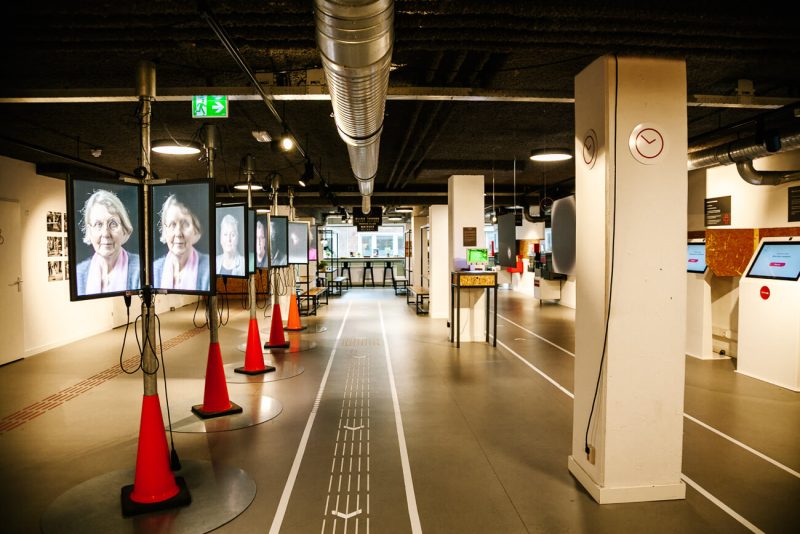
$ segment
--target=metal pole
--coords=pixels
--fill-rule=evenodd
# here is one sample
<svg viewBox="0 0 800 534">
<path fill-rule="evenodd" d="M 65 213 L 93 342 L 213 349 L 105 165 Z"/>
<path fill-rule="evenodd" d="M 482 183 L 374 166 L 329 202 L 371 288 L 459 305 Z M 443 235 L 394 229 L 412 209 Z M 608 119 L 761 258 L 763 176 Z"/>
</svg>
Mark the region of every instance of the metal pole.
<svg viewBox="0 0 800 534">
<path fill-rule="evenodd" d="M 249 154 L 244 157 L 242 168 L 247 180 L 247 205 L 249 209 L 253 209 L 252 190 L 252 178 L 255 173 L 255 157 Z M 256 319 L 256 291 L 255 272 L 249 274 L 248 279 L 249 315 L 250 320 Z M 251 238 L 251 243 L 255 241 Z"/>
<path fill-rule="evenodd" d="M 151 136 L 150 125 L 152 109 L 152 103 L 155 99 L 156 91 L 156 77 L 155 66 L 152 62 L 142 61 L 137 64 L 136 77 L 136 88 L 139 101 L 140 145 L 140 167 L 144 168 L 143 185 L 143 201 L 144 215 L 150 212 L 151 192 L 149 183 L 152 179 L 150 159 L 151 155 Z M 144 232 L 144 260 L 145 282 L 142 300 L 142 336 L 144 340 L 142 363 L 145 396 L 152 396 L 157 394 L 157 361 L 155 351 L 155 321 L 154 298 L 151 290 L 153 282 L 151 270 L 150 245 L 150 237 L 149 232 Z"/>
<path fill-rule="evenodd" d="M 216 151 L 218 147 L 218 136 L 216 126 L 212 124 L 205 124 L 203 130 L 204 140 L 207 156 L 207 176 L 209 180 L 213 185 L 214 175 L 214 164 Z M 215 295 L 211 294 L 208 298 L 208 306 L 210 337 L 210 343 L 218 343 L 219 318 L 217 312 L 217 300 Z"/>
</svg>

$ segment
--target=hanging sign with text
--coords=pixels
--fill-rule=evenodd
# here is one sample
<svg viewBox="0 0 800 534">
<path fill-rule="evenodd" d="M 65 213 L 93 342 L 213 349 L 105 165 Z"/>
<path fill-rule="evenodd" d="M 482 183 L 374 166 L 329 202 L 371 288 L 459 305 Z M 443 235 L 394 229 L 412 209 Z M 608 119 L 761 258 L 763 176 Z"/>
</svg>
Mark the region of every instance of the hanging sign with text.
<svg viewBox="0 0 800 534">
<path fill-rule="evenodd" d="M 731 196 L 725 196 L 705 199 L 705 227 L 718 226 L 731 226 Z"/>
<path fill-rule="evenodd" d="M 361 208 L 355 207 L 353 210 L 353 223 L 357 228 L 357 232 L 375 232 L 382 223 L 382 208 L 378 206 L 372 206 L 369 214 L 364 214 Z"/>
</svg>

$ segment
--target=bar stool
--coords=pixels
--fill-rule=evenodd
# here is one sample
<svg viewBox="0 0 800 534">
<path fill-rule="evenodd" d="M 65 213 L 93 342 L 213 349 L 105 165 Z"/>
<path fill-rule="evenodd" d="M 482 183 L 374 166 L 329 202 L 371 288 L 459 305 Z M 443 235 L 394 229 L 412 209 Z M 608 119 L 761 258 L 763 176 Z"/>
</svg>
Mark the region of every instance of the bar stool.
<svg viewBox="0 0 800 534">
<path fill-rule="evenodd" d="M 366 261 L 363 268 L 362 282 L 362 286 L 366 286 L 366 275 L 368 271 L 370 275 L 370 280 L 372 284 L 372 287 L 375 287 L 374 278 L 374 274 L 371 261 Z"/>
<path fill-rule="evenodd" d="M 349 262 L 345 261 L 343 263 L 342 261 L 342 266 L 340 272 L 340 276 L 346 277 L 345 276 L 345 271 L 347 272 L 346 279 L 348 289 L 352 287 L 351 282 L 351 275 L 350 271 Z"/>
<path fill-rule="evenodd" d="M 393 287 L 395 286 L 395 277 L 391 261 L 386 261 L 383 274 L 382 286 L 385 287 L 387 278 L 387 270 Z"/>
</svg>

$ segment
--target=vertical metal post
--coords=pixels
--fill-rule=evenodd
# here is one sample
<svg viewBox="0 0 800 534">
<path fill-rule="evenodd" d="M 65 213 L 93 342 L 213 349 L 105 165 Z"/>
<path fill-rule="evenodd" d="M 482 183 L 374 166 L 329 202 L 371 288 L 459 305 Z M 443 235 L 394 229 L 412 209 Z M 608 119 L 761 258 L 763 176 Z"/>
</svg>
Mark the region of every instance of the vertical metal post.
<svg viewBox="0 0 800 534">
<path fill-rule="evenodd" d="M 247 205 L 249 209 L 253 209 L 252 190 L 252 179 L 255 172 L 255 159 L 253 155 L 248 154 L 243 158 L 242 171 L 246 177 L 248 189 L 247 190 Z M 255 272 L 249 274 L 248 279 L 249 314 L 250 321 L 256 319 L 256 291 Z M 250 243 L 254 243 L 253 238 Z"/>
<path fill-rule="evenodd" d="M 207 159 L 207 176 L 213 187 L 214 175 L 214 166 L 216 151 L 218 147 L 218 136 L 216 126 L 212 124 L 205 124 L 203 128 L 204 144 L 205 144 Z M 218 343 L 219 318 L 217 312 L 217 301 L 216 297 L 213 293 L 208 296 L 208 305 L 207 305 L 209 317 L 210 343 Z"/>
<path fill-rule="evenodd" d="M 140 166 L 146 171 L 143 180 L 143 214 L 150 212 L 151 192 L 149 183 L 151 180 L 151 132 L 150 128 L 152 108 L 152 103 L 155 99 L 156 91 L 156 77 L 155 66 L 152 62 L 142 61 L 137 64 L 136 77 L 136 88 L 139 101 L 140 147 Z M 144 396 L 157 395 L 157 382 L 156 378 L 157 362 L 155 351 L 155 321 L 154 298 L 151 290 L 153 282 L 151 269 L 150 246 L 150 237 L 149 232 L 144 232 L 144 260 L 145 282 L 142 300 L 142 336 L 144 340 L 144 347 L 142 361 L 144 388 Z"/>
</svg>

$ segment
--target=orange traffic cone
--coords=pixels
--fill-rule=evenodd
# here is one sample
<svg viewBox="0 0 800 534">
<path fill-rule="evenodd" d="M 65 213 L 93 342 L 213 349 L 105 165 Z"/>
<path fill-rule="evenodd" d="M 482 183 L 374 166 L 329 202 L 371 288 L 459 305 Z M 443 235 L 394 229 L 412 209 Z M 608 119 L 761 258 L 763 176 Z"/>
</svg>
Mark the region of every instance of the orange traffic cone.
<svg viewBox="0 0 800 534">
<path fill-rule="evenodd" d="M 272 318 L 269 342 L 264 345 L 264 348 L 285 348 L 289 347 L 289 343 L 286 341 L 283 330 L 283 325 L 279 302 L 276 300 L 273 306 L 272 313 Z"/>
<path fill-rule="evenodd" d="M 299 308 L 296 294 L 292 293 L 290 296 L 290 302 L 288 320 L 285 330 L 294 331 L 300 331 L 308 327 L 301 324 L 299 312 Z"/>
<path fill-rule="evenodd" d="M 258 326 L 257 319 L 253 318 L 249 322 L 248 335 L 245 356 L 245 364 L 243 367 L 235 368 L 234 372 L 251 375 L 261 374 L 274 371 L 276 367 L 265 365 Z"/>
<path fill-rule="evenodd" d="M 222 361 L 220 346 L 218 342 L 212 342 L 209 348 L 205 381 L 204 400 L 202 405 L 196 405 L 191 408 L 192 412 L 202 418 L 212 418 L 242 412 L 242 408 L 236 404 L 230 401 L 227 389 Z"/>
<path fill-rule="evenodd" d="M 191 501 L 191 496 L 182 477 L 175 477 L 170 469 L 170 461 L 158 394 L 143 397 L 134 485 L 124 486 L 121 490 L 121 502 L 123 515 L 127 516 L 188 505 Z"/>
</svg>

